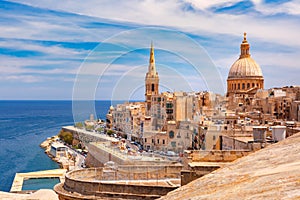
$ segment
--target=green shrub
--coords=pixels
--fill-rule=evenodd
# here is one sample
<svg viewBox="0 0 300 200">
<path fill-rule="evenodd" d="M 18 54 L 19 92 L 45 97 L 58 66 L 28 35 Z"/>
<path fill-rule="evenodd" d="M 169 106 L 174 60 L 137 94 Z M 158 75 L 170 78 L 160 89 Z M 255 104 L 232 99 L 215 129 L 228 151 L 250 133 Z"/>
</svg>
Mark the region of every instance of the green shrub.
<svg viewBox="0 0 300 200">
<path fill-rule="evenodd" d="M 79 128 L 83 128 L 83 123 L 81 122 L 77 122 L 75 125 L 75 127 Z"/>
<path fill-rule="evenodd" d="M 63 141 L 70 145 L 72 144 L 73 138 L 73 134 L 70 132 L 66 131 L 66 132 L 62 130 L 61 130 L 59 134 L 58 135 L 59 138 Z"/>
<path fill-rule="evenodd" d="M 110 136 L 114 134 L 115 132 L 113 130 L 109 129 L 108 131 L 107 129 L 107 134 Z"/>
</svg>

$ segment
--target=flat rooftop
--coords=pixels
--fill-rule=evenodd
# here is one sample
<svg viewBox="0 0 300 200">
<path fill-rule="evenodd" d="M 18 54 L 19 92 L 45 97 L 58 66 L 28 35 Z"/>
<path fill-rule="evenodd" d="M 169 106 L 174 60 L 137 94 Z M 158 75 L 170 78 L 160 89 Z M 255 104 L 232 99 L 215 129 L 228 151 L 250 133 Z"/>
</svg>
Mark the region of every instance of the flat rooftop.
<svg viewBox="0 0 300 200">
<path fill-rule="evenodd" d="M 160 186 L 169 187 L 167 186 L 174 187 L 180 187 L 181 183 L 181 179 L 161 179 L 159 180 L 130 180 L 126 181 L 122 180 L 118 181 L 119 180 L 115 181 L 110 180 L 102 181 L 100 182 L 107 183 L 123 184 L 130 185 L 135 185 L 152 186 Z"/>
<path fill-rule="evenodd" d="M 152 156 L 147 156 L 142 154 L 136 153 L 136 155 L 130 155 L 124 152 L 121 152 L 118 147 L 114 146 L 107 145 L 106 143 L 100 142 L 93 142 L 89 144 L 91 144 L 104 151 L 108 152 L 117 157 L 123 160 L 128 160 L 145 161 L 154 161 L 169 162 L 167 163 L 171 162 L 169 160 L 165 160 L 161 157 Z"/>
<path fill-rule="evenodd" d="M 189 166 L 193 168 L 194 167 L 202 167 L 200 166 L 209 167 L 216 167 L 214 166 L 218 167 L 222 167 L 226 165 L 227 164 L 229 163 L 227 162 L 192 162 L 188 163 Z"/>
</svg>

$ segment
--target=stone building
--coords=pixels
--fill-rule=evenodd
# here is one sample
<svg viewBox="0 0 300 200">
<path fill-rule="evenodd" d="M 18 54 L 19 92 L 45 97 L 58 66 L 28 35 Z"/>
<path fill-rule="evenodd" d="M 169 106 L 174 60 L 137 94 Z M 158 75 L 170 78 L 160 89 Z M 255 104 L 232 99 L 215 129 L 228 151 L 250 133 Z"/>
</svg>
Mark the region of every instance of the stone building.
<svg viewBox="0 0 300 200">
<path fill-rule="evenodd" d="M 244 33 L 244 40 L 243 40 L 240 48 L 241 52 L 239 59 L 231 66 L 228 76 L 227 82 L 227 86 L 228 108 L 231 109 L 237 105 L 241 105 L 250 104 L 250 103 L 258 89 L 264 89 L 264 78 L 260 66 L 256 63 L 254 59 L 251 58 L 249 50 L 250 50 L 250 45 L 246 38 L 246 33 Z"/>
<path fill-rule="evenodd" d="M 251 110 L 255 109 L 261 111 L 262 119 L 265 120 L 269 114 L 271 117 L 269 118 L 276 120 L 292 120 L 299 121 L 298 113 L 300 109 L 299 106 L 300 105 L 299 101 L 300 99 L 298 94 L 300 87 L 292 86 L 293 87 L 274 88 L 267 90 L 258 92 L 255 97 L 254 101 L 252 103 L 247 110 Z"/>
<path fill-rule="evenodd" d="M 130 102 L 122 104 L 118 104 L 116 108 L 111 108 L 110 110 L 112 117 L 113 126 L 112 127 L 118 131 L 122 132 L 130 140 L 134 138 L 137 139 L 141 138 L 142 132 L 143 134 L 143 129 L 145 118 L 146 112 L 145 103 L 143 102 Z"/>
</svg>

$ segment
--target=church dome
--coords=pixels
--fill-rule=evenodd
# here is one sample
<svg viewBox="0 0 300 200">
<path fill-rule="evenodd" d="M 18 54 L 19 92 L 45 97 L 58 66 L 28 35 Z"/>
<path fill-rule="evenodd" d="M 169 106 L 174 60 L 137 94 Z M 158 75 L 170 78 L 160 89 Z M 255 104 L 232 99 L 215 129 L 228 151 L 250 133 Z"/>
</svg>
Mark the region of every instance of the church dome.
<svg viewBox="0 0 300 200">
<path fill-rule="evenodd" d="M 256 63 L 254 59 L 252 59 L 249 52 L 250 46 L 246 38 L 246 33 L 244 33 L 244 39 L 241 45 L 241 54 L 239 58 L 231 67 L 228 75 L 228 79 L 235 78 L 263 78 L 263 75 L 260 66 Z"/>
<path fill-rule="evenodd" d="M 255 60 L 250 57 L 244 57 L 246 58 L 241 58 L 236 61 L 231 67 L 229 73 L 228 78 L 239 78 L 256 77 L 261 77 L 263 76 L 262 73 L 260 66 L 255 62 Z"/>
</svg>

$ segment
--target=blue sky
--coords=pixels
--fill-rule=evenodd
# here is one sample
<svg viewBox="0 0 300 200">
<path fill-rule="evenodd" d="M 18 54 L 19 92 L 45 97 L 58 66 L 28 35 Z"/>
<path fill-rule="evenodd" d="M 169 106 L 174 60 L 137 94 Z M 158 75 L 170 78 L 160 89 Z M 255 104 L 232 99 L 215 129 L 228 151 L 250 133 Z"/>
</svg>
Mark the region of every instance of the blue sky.
<svg viewBox="0 0 300 200">
<path fill-rule="evenodd" d="M 232 0 L 227 1 L 195 0 L 134 0 L 130 1 L 98 0 L 83 1 L 79 0 L 67 0 L 63 1 L 53 0 L 14 0 L 12 1 L 0 1 L 0 99 L 70 99 L 74 98 L 85 99 L 143 99 L 144 91 L 144 80 L 149 58 L 149 47 L 152 40 L 154 44 L 157 69 L 160 75 L 161 91 L 193 91 L 212 90 L 219 93 L 224 93 L 228 71 L 239 55 L 240 44 L 243 38 L 243 32 L 247 32 L 247 38 L 251 46 L 250 52 L 252 56 L 261 67 L 265 78 L 265 88 L 290 85 L 300 85 L 299 76 L 300 69 L 297 60 L 300 54 L 300 2 L 296 0 L 280 0 L 276 1 L 266 0 L 254 0 L 250 1 Z"/>
</svg>

